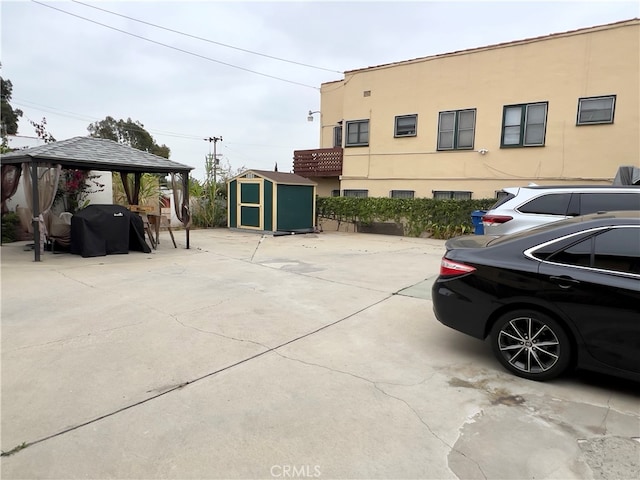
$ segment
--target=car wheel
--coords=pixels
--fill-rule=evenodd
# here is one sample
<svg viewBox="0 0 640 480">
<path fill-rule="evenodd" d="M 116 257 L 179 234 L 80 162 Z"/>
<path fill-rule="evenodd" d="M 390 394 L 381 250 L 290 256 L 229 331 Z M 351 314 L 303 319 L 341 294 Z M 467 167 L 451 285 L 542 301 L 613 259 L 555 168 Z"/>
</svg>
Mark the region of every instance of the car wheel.
<svg viewBox="0 0 640 480">
<path fill-rule="evenodd" d="M 562 374 L 569 367 L 571 356 L 571 347 L 568 336 L 558 322 L 547 315 L 533 310 L 516 310 L 501 316 L 493 326 L 490 335 L 493 351 L 499 361 L 511 372 L 521 377 L 533 380 L 549 380 Z"/>
</svg>

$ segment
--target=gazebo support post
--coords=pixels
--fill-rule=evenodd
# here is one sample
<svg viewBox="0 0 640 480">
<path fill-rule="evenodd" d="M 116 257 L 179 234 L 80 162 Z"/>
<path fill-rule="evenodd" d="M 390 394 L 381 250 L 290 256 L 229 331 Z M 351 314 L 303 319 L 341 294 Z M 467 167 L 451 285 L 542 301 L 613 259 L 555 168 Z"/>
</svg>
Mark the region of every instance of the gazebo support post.
<svg viewBox="0 0 640 480">
<path fill-rule="evenodd" d="M 182 206 L 183 218 L 185 218 L 185 213 L 186 213 L 188 220 L 185 225 L 186 233 L 186 249 L 190 249 L 190 231 L 189 226 L 191 221 L 191 217 L 189 205 L 189 170 L 182 174 L 183 180 L 183 204 Z"/>
<path fill-rule="evenodd" d="M 40 237 L 39 218 L 40 214 L 39 207 L 38 174 L 38 164 L 35 162 L 31 162 L 31 171 L 32 197 L 32 203 L 33 207 L 32 216 L 33 233 L 34 241 L 34 261 L 38 262 L 41 261 L 40 248 Z"/>
</svg>

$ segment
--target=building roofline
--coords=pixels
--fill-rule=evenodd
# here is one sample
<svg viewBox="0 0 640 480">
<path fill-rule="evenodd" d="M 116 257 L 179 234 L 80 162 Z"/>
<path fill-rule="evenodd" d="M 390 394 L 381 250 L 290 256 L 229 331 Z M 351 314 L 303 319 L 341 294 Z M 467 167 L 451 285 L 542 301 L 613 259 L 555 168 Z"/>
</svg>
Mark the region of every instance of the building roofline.
<svg viewBox="0 0 640 480">
<path fill-rule="evenodd" d="M 466 49 L 445 53 L 394 62 L 344 71 L 345 76 L 366 71 L 428 61 L 441 58 L 463 55 L 484 51 L 510 47 L 559 38 L 578 35 L 617 28 L 631 26 L 640 24 L 640 18 L 633 18 L 625 20 L 599 25 L 540 36 L 500 43 Z M 325 85 L 332 82 L 326 82 Z"/>
</svg>

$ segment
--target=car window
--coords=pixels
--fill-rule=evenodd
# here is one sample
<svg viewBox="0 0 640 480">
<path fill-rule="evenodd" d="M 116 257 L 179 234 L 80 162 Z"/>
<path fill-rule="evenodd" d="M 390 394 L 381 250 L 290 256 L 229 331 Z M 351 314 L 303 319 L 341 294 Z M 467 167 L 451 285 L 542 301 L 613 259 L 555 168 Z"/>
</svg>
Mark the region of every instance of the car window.
<svg viewBox="0 0 640 480">
<path fill-rule="evenodd" d="M 560 194 L 549 194 L 538 197 L 526 203 L 517 209 L 523 213 L 555 215 L 566 215 L 566 214 L 571 197 L 571 193 L 564 193 Z"/>
<path fill-rule="evenodd" d="M 515 198 L 515 195 L 511 193 L 506 193 L 505 191 L 506 195 L 502 195 L 501 198 L 498 199 L 496 203 L 491 206 L 490 209 L 495 209 L 501 205 L 514 198 Z"/>
<path fill-rule="evenodd" d="M 616 228 L 596 236 L 595 239 L 595 251 L 593 267 L 598 268 L 623 272 L 640 274 L 640 228 Z"/>
<path fill-rule="evenodd" d="M 615 228 L 586 239 L 548 257 L 549 261 L 570 265 L 583 266 L 615 271 L 640 274 L 640 228 L 634 227 L 630 228 Z"/>
<path fill-rule="evenodd" d="M 640 210 L 640 192 L 636 193 L 624 193 L 581 193 L 580 214 L 582 215 L 604 211 L 633 210 Z"/>
<path fill-rule="evenodd" d="M 594 237 L 590 237 L 563 250 L 549 257 L 549 260 L 558 263 L 570 265 L 584 266 L 588 267 L 591 266 L 591 257 L 593 241 Z"/>
<path fill-rule="evenodd" d="M 540 260 L 547 260 L 550 256 L 575 244 L 582 241 L 585 237 L 589 237 L 593 235 L 593 230 L 588 232 L 583 232 L 577 235 L 572 235 L 553 242 L 539 248 L 532 252 L 532 256 Z"/>
</svg>

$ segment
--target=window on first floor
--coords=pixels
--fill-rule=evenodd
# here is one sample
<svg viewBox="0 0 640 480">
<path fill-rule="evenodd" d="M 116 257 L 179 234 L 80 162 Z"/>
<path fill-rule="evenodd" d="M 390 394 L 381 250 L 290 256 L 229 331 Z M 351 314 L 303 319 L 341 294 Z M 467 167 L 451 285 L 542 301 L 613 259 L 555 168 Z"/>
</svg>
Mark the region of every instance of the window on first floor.
<svg viewBox="0 0 640 480">
<path fill-rule="evenodd" d="M 339 197 L 340 195 L 340 191 L 339 189 L 337 190 L 332 190 L 331 193 L 331 197 Z"/>
<path fill-rule="evenodd" d="M 346 197 L 367 198 L 368 196 L 368 190 L 364 189 L 347 189 L 343 190 L 343 196 Z"/>
<path fill-rule="evenodd" d="M 334 126 L 333 133 L 333 146 L 336 147 L 342 147 L 342 124 L 341 124 Z"/>
<path fill-rule="evenodd" d="M 577 125 L 608 124 L 613 123 L 616 96 L 613 95 L 605 96 L 581 98 L 578 101 Z"/>
<path fill-rule="evenodd" d="M 416 191 L 410 190 L 391 190 L 390 195 L 391 198 L 407 198 L 411 199 L 414 198 L 415 192 Z"/>
<path fill-rule="evenodd" d="M 505 106 L 503 110 L 503 121 L 501 141 L 501 147 L 513 147 L 542 146 L 545 144 L 546 122 L 548 102 L 539 102 L 527 104 Z"/>
<path fill-rule="evenodd" d="M 467 200 L 471 199 L 472 195 L 472 191 L 433 191 L 433 198 L 442 200 L 446 199 L 463 200 Z"/>
<path fill-rule="evenodd" d="M 369 120 L 360 120 L 356 121 L 346 121 L 346 141 L 345 146 L 368 146 L 369 142 Z"/>
<path fill-rule="evenodd" d="M 476 109 L 467 109 L 465 110 L 447 111 L 439 113 L 437 150 L 473 149 L 474 141 Z"/>
<path fill-rule="evenodd" d="M 394 136 L 396 137 L 417 136 L 417 115 L 413 114 L 409 115 L 397 116 L 395 118 L 395 123 Z"/>
</svg>

